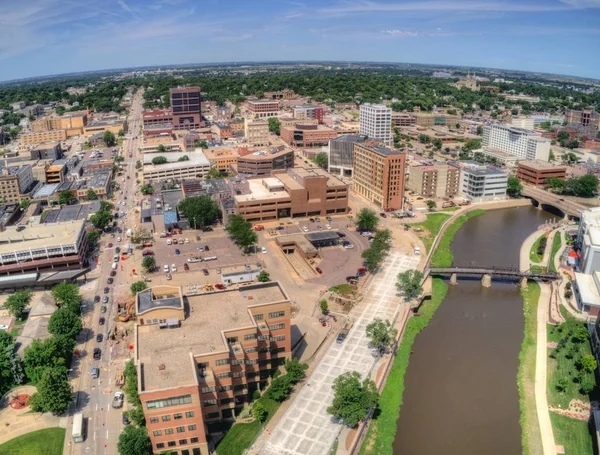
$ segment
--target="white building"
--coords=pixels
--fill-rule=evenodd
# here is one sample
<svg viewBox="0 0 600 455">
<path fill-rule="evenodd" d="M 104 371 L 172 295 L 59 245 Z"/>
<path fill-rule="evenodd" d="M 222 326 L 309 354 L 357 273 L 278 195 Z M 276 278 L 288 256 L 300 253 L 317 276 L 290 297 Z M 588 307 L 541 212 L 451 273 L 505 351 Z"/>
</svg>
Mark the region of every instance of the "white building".
<svg viewBox="0 0 600 455">
<path fill-rule="evenodd" d="M 201 179 L 205 177 L 210 168 L 210 162 L 202 153 L 198 152 L 188 153 L 190 159 L 185 161 L 176 161 L 158 165 L 151 164 L 144 166 L 142 170 L 144 183 L 158 182 L 168 180 L 168 181 L 179 182 L 185 179 Z"/>
<path fill-rule="evenodd" d="M 460 187 L 459 191 L 462 196 L 472 201 L 476 202 L 496 200 L 502 200 L 506 198 L 506 192 L 508 179 L 508 175 L 498 169 L 472 161 L 464 161 L 459 163 L 461 167 Z"/>
<path fill-rule="evenodd" d="M 581 219 L 578 233 L 577 242 L 580 249 L 580 259 L 578 268 L 581 273 L 590 274 L 595 271 L 600 271 L 600 207 L 596 207 L 586 211 L 581 214 Z"/>
<path fill-rule="evenodd" d="M 361 135 L 366 135 L 371 139 L 377 139 L 389 146 L 392 142 L 392 137 L 391 118 L 392 110 L 386 106 L 381 104 L 373 104 L 365 103 L 360 106 L 359 123 L 359 131 Z"/>
<path fill-rule="evenodd" d="M 524 129 L 532 131 L 534 130 L 534 118 L 532 117 L 513 117 L 511 120 L 511 125 L 515 127 Z"/>
<path fill-rule="evenodd" d="M 524 160 L 539 160 L 548 161 L 550 150 L 550 140 L 542 137 L 536 133 L 527 129 L 519 128 L 510 125 L 497 124 L 493 125 L 486 125 L 483 129 L 483 136 L 482 145 L 485 147 L 492 147 L 513 155 Z"/>
</svg>

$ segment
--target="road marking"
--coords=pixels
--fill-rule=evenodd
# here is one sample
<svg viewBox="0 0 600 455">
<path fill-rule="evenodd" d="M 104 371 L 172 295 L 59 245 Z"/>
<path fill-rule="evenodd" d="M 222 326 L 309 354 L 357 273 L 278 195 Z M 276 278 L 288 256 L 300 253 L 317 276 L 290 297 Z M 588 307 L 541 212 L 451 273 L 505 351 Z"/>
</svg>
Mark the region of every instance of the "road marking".
<svg viewBox="0 0 600 455">
<path fill-rule="evenodd" d="M 109 432 L 110 431 L 106 430 L 106 437 L 108 440 L 109 436 Z"/>
<path fill-rule="evenodd" d="M 96 441 L 96 431 L 94 431 L 94 441 Z"/>
<path fill-rule="evenodd" d="M 98 411 L 99 404 L 97 402 L 96 407 L 96 411 Z"/>
</svg>

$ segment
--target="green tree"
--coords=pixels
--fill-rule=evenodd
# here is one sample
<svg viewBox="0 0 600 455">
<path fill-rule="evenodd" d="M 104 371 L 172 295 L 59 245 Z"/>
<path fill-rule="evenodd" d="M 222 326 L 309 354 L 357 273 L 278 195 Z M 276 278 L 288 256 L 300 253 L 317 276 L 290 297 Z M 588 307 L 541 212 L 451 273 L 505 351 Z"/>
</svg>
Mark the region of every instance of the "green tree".
<svg viewBox="0 0 600 455">
<path fill-rule="evenodd" d="M 148 273 L 155 271 L 156 267 L 156 261 L 154 257 L 152 256 L 147 256 L 143 258 L 142 262 L 142 266 L 144 270 Z"/>
<path fill-rule="evenodd" d="M 569 137 L 570 137 L 568 132 L 564 130 L 560 130 L 557 134 L 557 139 L 560 141 L 565 141 L 569 139 Z"/>
<path fill-rule="evenodd" d="M 107 211 L 100 210 L 90 216 L 89 221 L 95 228 L 99 229 L 103 229 L 111 223 L 113 218 L 111 213 Z"/>
<path fill-rule="evenodd" d="M 481 143 L 482 143 L 481 139 L 469 139 L 465 144 L 463 147 L 463 151 L 467 153 L 468 153 L 481 148 Z"/>
<path fill-rule="evenodd" d="M 160 153 L 166 153 L 167 151 L 166 147 L 162 144 L 159 144 L 157 147 L 157 152 Z"/>
<path fill-rule="evenodd" d="M 305 378 L 308 365 L 304 363 L 300 363 L 297 358 L 293 358 L 287 361 L 284 366 L 286 371 L 286 376 L 293 385 L 301 381 Z"/>
<path fill-rule="evenodd" d="M 585 197 L 593 197 L 597 191 L 598 187 L 598 179 L 595 175 L 589 174 L 584 175 L 578 178 L 579 187 L 579 191 L 578 196 Z"/>
<path fill-rule="evenodd" d="M 82 300 L 77 284 L 73 283 L 64 282 L 54 286 L 52 289 L 51 294 L 56 304 L 60 308 L 69 308 L 73 313 L 79 314 L 79 311 Z"/>
<path fill-rule="evenodd" d="M 152 164 L 156 165 L 160 165 L 165 164 L 168 162 L 167 158 L 163 156 L 157 156 L 152 159 Z"/>
<path fill-rule="evenodd" d="M 57 367 L 48 368 L 44 370 L 37 385 L 37 392 L 32 395 L 30 405 L 34 412 L 50 412 L 56 415 L 62 415 L 68 408 L 74 399 L 73 389 L 68 379 L 68 370 L 63 366 L 55 366 Z"/>
<path fill-rule="evenodd" d="M 373 272 L 377 270 L 381 264 L 382 260 L 383 260 L 382 256 L 381 251 L 375 248 L 370 248 L 363 251 L 361 256 L 364 260 L 365 267 L 371 272 Z"/>
<path fill-rule="evenodd" d="M 197 147 L 204 149 L 208 149 L 208 145 L 206 141 L 207 140 L 202 140 L 198 142 Z"/>
<path fill-rule="evenodd" d="M 132 283 L 130 287 L 131 292 L 134 296 L 138 293 L 146 289 L 147 287 L 146 283 L 143 281 L 139 281 Z"/>
<path fill-rule="evenodd" d="M 356 217 L 356 223 L 359 228 L 363 230 L 371 231 L 377 228 L 378 222 L 379 224 L 379 219 L 375 211 L 367 208 L 362 208 L 358 213 Z"/>
<path fill-rule="evenodd" d="M 396 286 L 400 292 L 402 292 L 407 300 L 413 299 L 419 296 L 423 292 L 422 283 L 424 277 L 423 273 L 416 269 L 412 269 L 398 274 L 397 279 Z"/>
<path fill-rule="evenodd" d="M 252 413 L 253 417 L 261 423 L 263 423 L 266 419 L 268 414 L 264 406 L 261 402 L 256 402 L 252 407 Z"/>
<path fill-rule="evenodd" d="M 5 331 L 0 331 L 0 393 L 4 394 L 8 389 L 17 384 L 21 384 L 25 378 L 22 361 L 16 351 L 15 341 L 11 335 Z"/>
<path fill-rule="evenodd" d="M 207 173 L 205 177 L 205 179 L 219 179 L 223 177 L 219 169 L 215 167 L 211 167 Z"/>
<path fill-rule="evenodd" d="M 433 209 L 437 206 L 435 201 L 431 200 L 427 200 L 426 203 L 427 206 L 430 211 Z"/>
<path fill-rule="evenodd" d="M 366 335 L 369 339 L 371 345 L 382 353 L 394 344 L 398 332 L 396 328 L 393 327 L 389 320 L 384 321 L 376 317 L 366 328 Z"/>
<path fill-rule="evenodd" d="M 27 210 L 32 203 L 32 201 L 30 200 L 22 200 L 20 204 L 20 208 L 23 210 Z"/>
<path fill-rule="evenodd" d="M 8 311 L 11 315 L 18 319 L 23 319 L 25 312 L 24 310 L 26 309 L 30 302 L 32 297 L 32 292 L 29 290 L 22 290 L 24 291 L 19 291 L 12 294 L 5 300 L 4 306 Z"/>
<path fill-rule="evenodd" d="M 328 165 L 329 155 L 325 152 L 320 152 L 314 157 L 313 161 L 316 165 L 323 169 L 327 169 Z"/>
<path fill-rule="evenodd" d="M 59 191 L 59 204 L 64 205 L 69 205 L 73 203 L 77 200 L 75 196 L 73 191 L 67 190 L 61 190 L 63 191 Z"/>
<path fill-rule="evenodd" d="M 69 366 L 75 344 L 73 339 L 55 335 L 43 341 L 38 339 L 33 340 L 32 344 L 25 349 L 24 354 L 25 373 L 33 384 L 37 384 L 41 378 L 42 374 L 44 370 L 58 366 Z"/>
<path fill-rule="evenodd" d="M 572 338 L 572 340 L 576 343 L 582 343 L 588 340 L 589 336 L 589 332 L 588 331 L 585 327 L 579 327 L 575 332 Z"/>
<path fill-rule="evenodd" d="M 284 401 L 289 395 L 293 387 L 293 386 L 288 375 L 284 375 L 276 378 L 273 380 L 269 388 L 267 389 L 266 396 L 271 399 L 275 401 L 280 402 Z"/>
<path fill-rule="evenodd" d="M 179 203 L 178 208 L 179 212 L 183 214 L 188 220 L 191 226 L 195 229 L 214 224 L 220 217 L 221 212 L 216 202 L 209 196 L 203 195 L 204 196 L 192 197 L 188 197 L 184 199 Z"/>
<path fill-rule="evenodd" d="M 87 200 L 90 201 L 98 200 L 98 196 L 96 192 L 93 189 L 89 188 L 87 192 Z"/>
<path fill-rule="evenodd" d="M 438 138 L 435 138 L 432 142 L 433 146 L 438 150 L 441 150 L 443 145 L 442 140 Z"/>
<path fill-rule="evenodd" d="M 103 142 L 105 143 L 107 147 L 111 147 L 115 145 L 116 143 L 116 139 L 114 134 L 110 131 L 105 131 L 103 135 Z"/>
<path fill-rule="evenodd" d="M 93 146 L 89 141 L 85 141 L 87 142 L 84 142 L 83 147 L 84 150 L 89 150 L 93 148 Z"/>
<path fill-rule="evenodd" d="M 565 188 L 565 180 L 556 177 L 552 177 L 545 180 L 545 184 L 551 189 L 559 193 L 563 192 Z"/>
<path fill-rule="evenodd" d="M 263 270 L 262 269 L 257 278 L 259 282 L 269 282 L 271 279 L 269 273 Z"/>
<path fill-rule="evenodd" d="M 87 235 L 88 241 L 88 253 L 93 251 L 97 248 L 98 244 L 98 241 L 100 237 L 100 233 L 96 230 L 90 232 L 89 231 Z"/>
<path fill-rule="evenodd" d="M 48 323 L 48 330 L 51 334 L 58 335 L 62 335 L 68 338 L 74 339 L 81 330 L 82 328 L 81 318 L 76 313 L 71 312 L 69 308 L 60 308 L 53 313 Z"/>
<path fill-rule="evenodd" d="M 342 420 L 346 426 L 353 428 L 357 426 L 360 421 L 364 420 L 371 409 L 376 408 L 378 404 L 379 396 L 375 383 L 367 378 L 361 382 L 360 374 L 355 371 L 342 374 L 335 379 L 332 387 L 334 391 L 334 396 L 332 405 L 327 408 L 327 412 L 332 415 L 335 419 Z"/>
<path fill-rule="evenodd" d="M 556 159 L 556 157 L 552 150 L 550 150 L 549 155 L 548 161 L 551 162 L 555 161 Z"/>
<path fill-rule="evenodd" d="M 580 145 L 578 140 L 576 139 L 570 139 L 565 145 L 566 148 L 573 149 L 580 147 L 578 146 Z"/>
<path fill-rule="evenodd" d="M 483 127 L 482 125 L 478 125 L 476 130 L 476 134 L 480 136 L 484 135 L 483 134 Z"/>
<path fill-rule="evenodd" d="M 229 217 L 229 221 L 225 229 L 233 239 L 238 246 L 239 247 L 246 251 L 257 242 L 258 238 L 256 232 L 253 231 L 251 223 L 245 220 L 240 215 L 234 215 Z"/>
<path fill-rule="evenodd" d="M 136 244 L 140 244 L 150 242 L 153 240 L 153 235 L 151 234 L 149 230 L 142 228 L 137 228 L 132 234 L 130 239 L 131 243 Z"/>
<path fill-rule="evenodd" d="M 146 427 L 139 427 L 131 425 L 127 425 L 119 436 L 118 449 L 120 455 L 148 455 L 152 453 L 152 446 L 151 441 L 148 435 Z"/>
<path fill-rule="evenodd" d="M 55 111 L 56 115 L 61 116 L 66 112 L 66 108 L 63 106 L 57 106 L 55 109 Z"/>
<path fill-rule="evenodd" d="M 319 303 L 322 314 L 327 314 L 328 312 L 328 303 L 326 299 L 322 299 Z"/>
<path fill-rule="evenodd" d="M 268 119 L 268 121 L 269 131 L 279 136 L 280 134 L 280 121 L 276 118 L 272 117 Z"/>
<path fill-rule="evenodd" d="M 510 176 L 508 177 L 507 188 L 507 194 L 512 197 L 519 197 L 523 189 L 523 186 L 520 181 L 516 176 Z"/>
<path fill-rule="evenodd" d="M 140 190 L 143 195 L 153 194 L 154 190 L 152 187 L 146 184 L 141 186 Z"/>
<path fill-rule="evenodd" d="M 135 167 L 137 168 L 135 169 L 139 169 L 138 170 L 142 168 L 143 166 L 140 160 L 137 160 L 136 163 Z"/>
<path fill-rule="evenodd" d="M 182 156 L 176 161 L 180 162 L 189 161 L 190 159 L 188 155 L 184 155 Z"/>
<path fill-rule="evenodd" d="M 582 370 L 587 373 L 592 373 L 596 370 L 597 366 L 597 363 L 593 354 L 588 354 L 583 357 L 580 361 L 579 365 Z"/>
<path fill-rule="evenodd" d="M 559 392 L 564 392 L 568 386 L 570 382 L 569 379 L 562 377 L 564 378 L 561 378 L 557 381 L 556 388 Z"/>
</svg>

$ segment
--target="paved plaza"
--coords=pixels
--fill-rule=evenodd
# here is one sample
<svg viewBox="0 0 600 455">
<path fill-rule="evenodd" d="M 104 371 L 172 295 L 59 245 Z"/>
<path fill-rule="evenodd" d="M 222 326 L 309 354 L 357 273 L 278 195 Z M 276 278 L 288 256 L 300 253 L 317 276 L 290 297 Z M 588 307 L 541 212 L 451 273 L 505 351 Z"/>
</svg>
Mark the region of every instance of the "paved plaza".
<svg viewBox="0 0 600 455">
<path fill-rule="evenodd" d="M 357 371 L 364 377 L 370 373 L 377 359 L 371 353 L 365 333 L 366 326 L 375 318 L 392 320 L 398 312 L 400 300 L 395 286 L 397 273 L 418 267 L 419 258 L 396 252 L 391 254 L 386 258 L 382 271 L 374 279 L 365 298 L 355 309 L 354 313 L 356 318 L 354 326 L 343 344 L 332 344 L 305 385 L 280 420 L 263 447 L 253 447 L 252 453 L 258 453 L 266 455 L 320 455 L 328 453 L 343 426 L 332 421 L 326 410 L 333 400 L 333 391 L 331 387 L 335 378 L 348 371 Z"/>
</svg>

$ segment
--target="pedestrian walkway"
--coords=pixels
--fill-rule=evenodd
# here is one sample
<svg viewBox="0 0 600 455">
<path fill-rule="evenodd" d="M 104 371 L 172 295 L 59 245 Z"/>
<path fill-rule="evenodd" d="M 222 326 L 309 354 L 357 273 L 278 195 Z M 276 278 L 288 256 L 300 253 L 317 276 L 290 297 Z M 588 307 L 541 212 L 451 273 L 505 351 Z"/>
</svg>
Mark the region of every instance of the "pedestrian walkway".
<svg viewBox="0 0 600 455">
<path fill-rule="evenodd" d="M 334 379 L 345 372 L 358 371 L 363 378 L 369 375 L 377 360 L 371 353 L 366 336 L 366 326 L 376 318 L 392 320 L 397 316 L 401 301 L 395 285 L 398 273 L 417 267 L 419 257 L 411 256 L 396 252 L 387 257 L 380 273 L 375 276 L 366 296 L 354 310 L 356 317 L 355 324 L 343 344 L 332 344 L 310 377 L 306 386 L 300 391 L 273 430 L 270 437 L 263 444 L 262 440 L 250 449 L 250 453 L 269 455 L 320 455 L 328 453 L 343 426 L 334 422 L 326 410 L 333 400 L 332 386 Z"/>
</svg>

